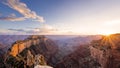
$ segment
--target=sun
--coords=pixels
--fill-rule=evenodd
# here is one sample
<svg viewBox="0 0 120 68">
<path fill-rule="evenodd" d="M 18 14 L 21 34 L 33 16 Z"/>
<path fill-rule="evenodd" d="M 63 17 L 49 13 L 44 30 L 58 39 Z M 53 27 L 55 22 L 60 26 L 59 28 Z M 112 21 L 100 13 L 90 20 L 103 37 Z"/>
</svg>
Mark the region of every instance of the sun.
<svg viewBox="0 0 120 68">
<path fill-rule="evenodd" d="M 102 35 L 109 36 L 114 33 L 107 32 L 109 33 L 105 32 L 107 33 L 102 33 L 104 34 Z"/>
<path fill-rule="evenodd" d="M 106 36 L 111 36 L 109 35 L 113 34 L 115 33 L 110 31 L 107 31 L 99 33 Z"/>
</svg>

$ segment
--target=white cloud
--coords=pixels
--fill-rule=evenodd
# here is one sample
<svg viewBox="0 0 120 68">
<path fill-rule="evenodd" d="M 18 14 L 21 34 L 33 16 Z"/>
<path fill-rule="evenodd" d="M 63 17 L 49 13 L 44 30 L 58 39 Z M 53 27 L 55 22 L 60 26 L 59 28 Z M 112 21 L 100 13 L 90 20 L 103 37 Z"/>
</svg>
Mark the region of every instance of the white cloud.
<svg viewBox="0 0 120 68">
<path fill-rule="evenodd" d="M 28 29 L 13 29 L 11 28 L 7 30 L 14 31 L 28 34 L 50 34 L 57 33 L 59 31 L 57 29 L 49 25 L 45 25 L 47 24 L 44 25 L 40 28 L 33 28 L 29 27 Z"/>
<path fill-rule="evenodd" d="M 44 22 L 44 21 L 43 17 L 36 14 L 37 13 L 29 9 L 25 3 L 20 2 L 20 0 L 7 0 L 7 2 L 3 4 L 10 6 L 9 7 L 17 11 L 25 17 L 21 17 L 25 19 L 30 19 L 28 18 L 33 19 L 40 22 Z"/>
<path fill-rule="evenodd" d="M 0 20 L 4 20 L 13 21 L 22 21 L 26 19 L 23 17 L 16 17 L 16 15 L 12 13 L 13 14 L 11 14 L 6 17 L 0 17 Z"/>
<path fill-rule="evenodd" d="M 57 29 L 52 26 L 45 24 L 40 28 L 34 28 L 33 30 L 38 32 L 41 33 L 53 33 L 59 31 Z"/>
</svg>

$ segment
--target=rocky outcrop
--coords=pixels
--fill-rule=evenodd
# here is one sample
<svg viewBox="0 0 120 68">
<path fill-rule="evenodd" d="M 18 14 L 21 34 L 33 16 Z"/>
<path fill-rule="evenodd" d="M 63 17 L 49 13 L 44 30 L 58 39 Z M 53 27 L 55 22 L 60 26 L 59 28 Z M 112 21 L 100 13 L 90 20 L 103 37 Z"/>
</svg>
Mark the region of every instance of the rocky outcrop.
<svg viewBox="0 0 120 68">
<path fill-rule="evenodd" d="M 46 61 L 45 60 L 43 55 L 37 54 L 39 55 L 35 55 L 35 63 L 33 64 L 38 65 L 47 65 Z"/>
<path fill-rule="evenodd" d="M 100 40 L 94 41 L 92 42 L 90 47 L 91 57 L 95 60 L 100 64 L 100 68 L 120 68 L 120 34 L 114 34 L 109 36 L 105 36 Z"/>
<path fill-rule="evenodd" d="M 49 39 L 44 36 L 34 35 L 36 36 L 31 36 L 24 40 L 20 40 L 15 42 L 12 46 L 7 53 L 5 61 L 6 65 L 5 63 L 6 67 L 12 67 L 23 68 L 27 68 L 25 67 L 29 68 L 33 68 L 33 66 L 38 64 L 42 65 L 46 65 L 47 64 L 53 66 L 54 61 L 52 61 L 52 58 L 56 57 L 54 56 L 57 52 L 58 49 L 56 45 L 53 41 Z M 44 59 L 45 56 L 45 61 Z M 40 61 L 35 61 L 38 60 Z"/>
<path fill-rule="evenodd" d="M 30 53 L 32 52 L 28 50 L 27 54 L 26 61 L 27 66 L 31 67 L 35 62 L 34 56 Z"/>
<path fill-rule="evenodd" d="M 76 51 L 75 51 L 69 55 L 65 57 L 57 64 L 55 68 L 98 68 L 99 66 L 99 64 L 90 57 L 90 55 L 89 46 L 87 45 L 80 45 Z"/>
<path fill-rule="evenodd" d="M 30 37 L 24 40 L 20 40 L 15 42 L 12 46 L 10 53 L 10 55 L 15 56 L 22 52 L 24 49 L 28 48 L 33 45 L 40 45 L 38 44 L 42 42 L 47 40 L 46 39 L 44 36 L 30 36 Z"/>
<path fill-rule="evenodd" d="M 90 45 L 91 56 L 93 59 L 99 63 L 101 68 L 108 68 L 107 65 L 108 67 L 107 62 L 112 61 L 108 59 L 112 58 L 111 57 L 110 51 L 106 51 L 106 53 L 104 50 L 100 50 L 95 48 L 91 46 Z"/>
</svg>

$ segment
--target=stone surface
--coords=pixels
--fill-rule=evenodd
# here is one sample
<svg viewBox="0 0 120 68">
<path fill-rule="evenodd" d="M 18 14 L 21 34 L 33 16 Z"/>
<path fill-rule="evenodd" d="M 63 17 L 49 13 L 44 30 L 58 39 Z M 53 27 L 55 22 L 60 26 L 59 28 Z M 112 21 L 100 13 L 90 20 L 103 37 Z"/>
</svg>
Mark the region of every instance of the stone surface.
<svg viewBox="0 0 120 68">
<path fill-rule="evenodd" d="M 6 56 L 5 63 L 6 67 L 12 67 L 23 68 L 27 68 L 25 67 L 29 68 L 33 68 L 33 66 L 38 64 L 41 65 L 45 65 L 49 64 L 47 65 L 52 65 L 52 61 L 53 62 L 51 58 L 52 56 L 53 58 L 55 53 L 56 55 L 57 49 L 58 49 L 56 45 L 52 40 L 48 39 L 43 36 L 31 36 L 27 38 L 28 39 L 16 41 L 12 46 L 7 53 L 8 53 Z M 36 59 L 37 60 L 39 61 L 37 63 Z M 37 59 L 36 58 L 37 56 Z"/>
<path fill-rule="evenodd" d="M 120 68 L 120 34 L 113 34 L 109 36 L 105 36 L 100 40 L 95 41 L 91 43 L 90 50 L 92 58 L 97 61 L 100 65 L 101 67 L 99 68 Z"/>
</svg>

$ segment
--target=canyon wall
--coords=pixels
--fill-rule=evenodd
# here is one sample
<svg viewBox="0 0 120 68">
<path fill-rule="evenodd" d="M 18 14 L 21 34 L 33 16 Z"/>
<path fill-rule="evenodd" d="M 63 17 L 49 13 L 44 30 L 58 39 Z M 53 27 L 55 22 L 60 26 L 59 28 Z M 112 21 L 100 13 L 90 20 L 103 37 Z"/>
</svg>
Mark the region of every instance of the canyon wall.
<svg viewBox="0 0 120 68">
<path fill-rule="evenodd" d="M 103 39 L 95 41 L 92 43 L 91 42 L 91 47 L 90 45 L 89 49 L 90 47 L 91 57 L 100 64 L 100 68 L 120 68 L 120 34 L 114 34 L 108 37 L 104 37 Z"/>
<path fill-rule="evenodd" d="M 26 68 L 27 67 L 27 68 L 33 68 L 34 65 L 37 65 L 35 63 L 39 63 L 40 65 L 43 65 L 43 63 L 44 63 L 44 65 L 46 66 L 46 64 L 51 66 L 54 66 L 55 63 L 57 63 L 57 61 L 56 61 L 57 59 L 55 58 L 56 57 L 55 55 L 57 53 L 58 49 L 57 45 L 53 41 L 45 37 L 45 36 L 41 36 L 41 35 L 33 35 L 29 37 L 24 40 L 19 40 L 12 44 L 11 48 L 8 50 L 7 54 L 6 53 L 5 60 L 4 61 L 6 68 L 8 68 L 8 67 Z M 44 62 L 40 62 L 40 63 L 39 62 L 36 62 L 36 60 L 35 58 L 37 55 L 42 55 L 44 57 L 45 60 L 44 60 Z M 46 62 L 46 64 L 44 62 Z M 40 60 L 43 61 L 43 60 Z"/>
<path fill-rule="evenodd" d="M 19 40 L 15 42 L 12 46 L 10 53 L 10 55 L 15 56 L 21 52 L 25 49 L 28 48 L 33 45 L 38 45 L 40 42 L 45 41 L 48 39 L 43 36 L 31 36 L 26 39 L 24 40 Z"/>
</svg>

